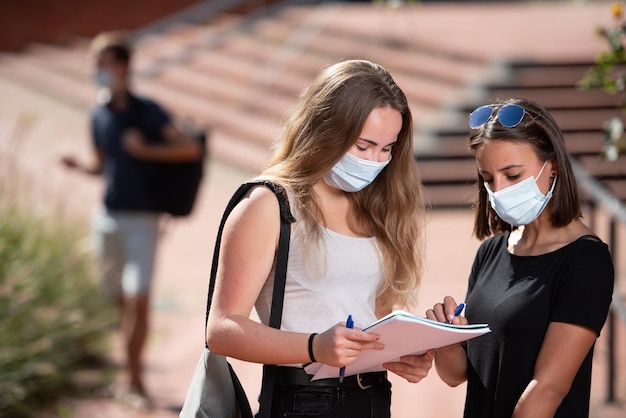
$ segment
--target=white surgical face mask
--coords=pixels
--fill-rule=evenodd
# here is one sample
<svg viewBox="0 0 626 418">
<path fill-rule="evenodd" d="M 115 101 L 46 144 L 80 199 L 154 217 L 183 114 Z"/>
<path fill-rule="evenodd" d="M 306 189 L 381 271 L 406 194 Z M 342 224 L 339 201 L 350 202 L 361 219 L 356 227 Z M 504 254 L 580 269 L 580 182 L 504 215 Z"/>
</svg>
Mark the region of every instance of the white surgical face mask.
<svg viewBox="0 0 626 418">
<path fill-rule="evenodd" d="M 114 78 L 112 74 L 109 70 L 101 69 L 96 71 L 93 75 L 93 79 L 94 83 L 101 87 L 109 88 L 113 88 Z"/>
<path fill-rule="evenodd" d="M 542 194 L 536 182 L 542 173 L 547 161 L 546 161 L 536 178 L 532 176 L 514 185 L 505 188 L 496 192 L 492 192 L 485 181 L 484 185 L 488 193 L 491 206 L 502 220 L 507 223 L 514 226 L 526 225 L 532 222 L 538 217 L 545 207 L 552 196 L 553 191 L 555 187 L 557 178 L 555 176 L 552 186 L 546 195 Z"/>
<path fill-rule="evenodd" d="M 373 182 L 378 175 L 390 162 L 391 158 L 382 162 L 378 162 L 361 159 L 347 152 L 324 177 L 324 181 L 329 185 L 347 192 L 356 192 L 361 190 Z"/>
</svg>

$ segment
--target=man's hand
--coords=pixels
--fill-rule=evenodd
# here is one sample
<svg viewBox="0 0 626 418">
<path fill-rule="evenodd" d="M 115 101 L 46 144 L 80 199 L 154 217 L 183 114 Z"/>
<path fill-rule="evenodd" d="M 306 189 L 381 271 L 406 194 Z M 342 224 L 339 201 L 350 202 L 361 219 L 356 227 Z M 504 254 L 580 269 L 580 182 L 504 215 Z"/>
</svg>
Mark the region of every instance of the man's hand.
<svg viewBox="0 0 626 418">
<path fill-rule="evenodd" d="M 94 162 L 90 167 L 80 162 L 81 161 L 71 154 L 62 155 L 60 158 L 60 163 L 66 168 L 71 170 L 80 172 L 85 174 L 94 175 L 98 175 L 102 174 L 104 156 L 103 152 L 95 151 Z"/>
<path fill-rule="evenodd" d="M 135 129 L 129 129 L 124 133 L 123 140 L 123 146 L 125 151 L 130 155 L 136 158 L 141 159 L 146 159 L 147 150 L 148 146 L 141 132 Z"/>
</svg>

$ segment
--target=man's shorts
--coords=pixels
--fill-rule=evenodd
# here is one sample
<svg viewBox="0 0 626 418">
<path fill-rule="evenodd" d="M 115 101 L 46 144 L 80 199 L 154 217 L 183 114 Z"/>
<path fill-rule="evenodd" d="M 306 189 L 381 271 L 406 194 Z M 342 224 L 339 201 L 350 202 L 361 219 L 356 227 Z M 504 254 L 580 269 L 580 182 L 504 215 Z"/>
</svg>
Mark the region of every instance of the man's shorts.
<svg viewBox="0 0 626 418">
<path fill-rule="evenodd" d="M 112 211 L 103 208 L 99 210 L 94 219 L 94 247 L 106 295 L 114 300 L 118 300 L 121 295 L 128 296 L 143 295 L 149 293 L 154 269 L 157 243 L 159 235 L 159 221 L 160 217 L 159 213 L 143 212 Z"/>
</svg>

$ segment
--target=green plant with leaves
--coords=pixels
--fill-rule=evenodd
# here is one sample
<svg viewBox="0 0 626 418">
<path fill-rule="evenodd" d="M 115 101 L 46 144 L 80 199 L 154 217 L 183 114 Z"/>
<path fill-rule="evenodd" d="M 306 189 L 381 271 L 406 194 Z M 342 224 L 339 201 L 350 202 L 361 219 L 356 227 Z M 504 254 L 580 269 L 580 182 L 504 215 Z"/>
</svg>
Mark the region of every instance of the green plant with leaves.
<svg viewBox="0 0 626 418">
<path fill-rule="evenodd" d="M 89 255 L 79 249 L 77 235 L 69 232 L 67 227 L 39 219 L 3 204 L 0 208 L 0 416 L 17 418 L 39 416 L 41 409 L 65 395 L 75 392 L 80 384 L 79 377 L 85 369 L 101 362 L 107 349 L 106 337 L 113 320 L 112 309 L 102 298 L 99 287 L 95 282 Z"/>
<path fill-rule="evenodd" d="M 611 12 L 614 18 L 614 24 L 610 27 L 602 27 L 597 30 L 598 35 L 602 37 L 608 43 L 608 50 L 599 53 L 594 64 L 586 72 L 579 84 L 580 89 L 601 89 L 610 94 L 621 96 L 618 106 L 622 111 L 626 113 L 626 51 L 623 40 L 626 36 L 626 23 L 623 12 L 624 8 L 622 2 L 614 2 L 611 7 Z M 602 128 L 604 137 L 604 147 L 602 153 L 603 157 L 612 161 L 616 160 L 620 153 L 626 153 L 626 141 L 624 137 L 624 125 L 620 117 L 612 117 L 604 123 Z"/>
</svg>

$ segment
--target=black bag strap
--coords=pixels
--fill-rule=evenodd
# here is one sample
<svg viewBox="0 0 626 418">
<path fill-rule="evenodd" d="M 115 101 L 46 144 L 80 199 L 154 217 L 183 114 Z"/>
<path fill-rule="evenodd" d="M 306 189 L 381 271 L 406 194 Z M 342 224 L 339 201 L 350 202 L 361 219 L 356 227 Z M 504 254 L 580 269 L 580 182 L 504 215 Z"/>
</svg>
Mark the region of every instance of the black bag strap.
<svg viewBox="0 0 626 418">
<path fill-rule="evenodd" d="M 250 404 L 244 389 L 238 377 L 231 364 L 227 362 L 228 367 L 232 382 L 235 395 L 236 402 L 239 408 L 239 414 L 237 418 L 254 418 L 250 405 Z"/>
<path fill-rule="evenodd" d="M 290 239 L 291 225 L 296 220 L 291 213 L 286 192 L 280 185 L 267 181 L 258 181 L 242 184 L 231 198 L 224 212 L 217 235 L 212 264 L 207 301 L 205 324 L 205 332 L 214 291 L 222 236 L 225 223 L 231 212 L 252 187 L 263 185 L 273 191 L 279 201 L 281 223 L 275 270 L 273 293 L 269 325 L 273 328 L 279 329 L 281 324 Z M 263 365 L 263 379 L 261 393 L 259 398 L 260 406 L 258 417 L 263 418 L 269 417 L 274 379 L 276 366 L 270 365 Z M 246 397 L 238 380 L 235 384 L 236 394 L 239 402 L 241 396 Z M 233 369 L 230 374 L 236 378 Z M 242 417 L 246 416 L 243 410 Z"/>
</svg>

